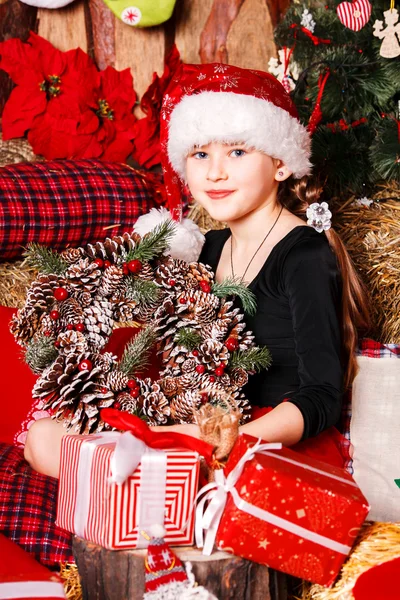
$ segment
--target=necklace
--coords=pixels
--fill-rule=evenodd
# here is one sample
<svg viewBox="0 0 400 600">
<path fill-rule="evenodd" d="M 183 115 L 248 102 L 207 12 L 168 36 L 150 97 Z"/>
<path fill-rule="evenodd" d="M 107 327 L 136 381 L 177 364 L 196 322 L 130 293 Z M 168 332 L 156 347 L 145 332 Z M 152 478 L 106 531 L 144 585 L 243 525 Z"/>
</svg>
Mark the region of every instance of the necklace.
<svg viewBox="0 0 400 600">
<path fill-rule="evenodd" d="M 252 262 L 259 251 L 272 231 L 276 224 L 283 210 L 283 206 L 282 206 L 278 215 L 275 221 L 270 229 L 256 250 L 249 262 L 243 274 L 240 279 L 240 283 L 242 283 L 247 272 Z M 232 278 L 235 278 L 233 262 L 233 253 L 232 236 L 231 234 L 230 254 L 231 268 Z"/>
</svg>

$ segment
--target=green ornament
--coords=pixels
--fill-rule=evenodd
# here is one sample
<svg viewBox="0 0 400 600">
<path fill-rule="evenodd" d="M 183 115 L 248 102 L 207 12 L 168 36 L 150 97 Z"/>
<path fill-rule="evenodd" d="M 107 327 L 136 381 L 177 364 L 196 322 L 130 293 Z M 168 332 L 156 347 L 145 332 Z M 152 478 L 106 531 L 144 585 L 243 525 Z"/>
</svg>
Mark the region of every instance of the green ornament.
<svg viewBox="0 0 400 600">
<path fill-rule="evenodd" d="M 115 15 L 128 25 L 141 28 L 155 26 L 167 21 L 171 17 L 175 4 L 176 0 L 153 0 L 150 2 L 147 0 L 104 0 L 105 4 L 110 8 Z"/>
</svg>

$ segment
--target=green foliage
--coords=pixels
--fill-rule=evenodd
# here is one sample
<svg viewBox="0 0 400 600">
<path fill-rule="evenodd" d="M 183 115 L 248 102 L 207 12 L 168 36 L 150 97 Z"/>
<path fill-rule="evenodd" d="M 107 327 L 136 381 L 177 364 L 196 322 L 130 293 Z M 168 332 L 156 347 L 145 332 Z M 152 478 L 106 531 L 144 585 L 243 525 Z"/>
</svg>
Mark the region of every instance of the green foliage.
<svg viewBox="0 0 400 600">
<path fill-rule="evenodd" d="M 157 301 L 159 299 L 161 292 L 160 288 L 152 281 L 138 278 L 131 276 L 126 279 L 126 296 L 127 300 L 135 301 L 143 305 L 150 304 Z"/>
<path fill-rule="evenodd" d="M 24 357 L 25 361 L 34 373 L 39 375 L 47 367 L 57 358 L 58 352 L 54 345 L 54 339 L 45 336 L 41 336 L 36 339 L 31 339 L 27 347 Z"/>
<path fill-rule="evenodd" d="M 166 221 L 157 226 L 150 232 L 144 236 L 134 249 L 127 254 L 126 258 L 126 262 L 135 259 L 142 261 L 149 261 L 161 255 L 168 247 L 169 243 L 175 232 L 176 224 L 171 220 L 166 220 Z"/>
<path fill-rule="evenodd" d="M 224 298 L 228 296 L 237 296 L 241 301 L 245 312 L 250 315 L 254 315 L 256 311 L 256 298 L 253 292 L 236 278 L 226 278 L 222 283 L 215 282 L 212 286 L 212 293 L 220 298 Z"/>
<path fill-rule="evenodd" d="M 392 119 L 384 119 L 377 131 L 375 139 L 370 148 L 369 156 L 374 168 L 379 176 L 384 179 L 392 179 L 400 181 L 400 126 Z"/>
<path fill-rule="evenodd" d="M 248 372 L 259 372 L 270 367 L 272 360 L 270 351 L 265 347 L 256 347 L 244 351 L 238 350 L 232 353 L 229 362 L 229 368 L 242 368 Z"/>
<path fill-rule="evenodd" d="M 156 340 L 156 332 L 149 326 L 139 332 L 126 347 L 120 362 L 119 369 L 128 376 L 132 376 L 143 370 L 149 363 L 150 352 Z"/>
<path fill-rule="evenodd" d="M 193 329 L 188 327 L 189 328 L 183 328 L 179 329 L 174 338 L 175 344 L 181 346 L 185 347 L 189 351 L 194 349 L 202 342 L 202 337 L 197 331 Z"/>
<path fill-rule="evenodd" d="M 63 275 L 66 271 L 68 267 L 67 263 L 62 258 L 58 253 L 50 249 L 36 243 L 32 243 L 28 245 L 24 254 L 29 265 L 35 268 L 40 272 L 46 274 L 50 274 Z"/>
</svg>

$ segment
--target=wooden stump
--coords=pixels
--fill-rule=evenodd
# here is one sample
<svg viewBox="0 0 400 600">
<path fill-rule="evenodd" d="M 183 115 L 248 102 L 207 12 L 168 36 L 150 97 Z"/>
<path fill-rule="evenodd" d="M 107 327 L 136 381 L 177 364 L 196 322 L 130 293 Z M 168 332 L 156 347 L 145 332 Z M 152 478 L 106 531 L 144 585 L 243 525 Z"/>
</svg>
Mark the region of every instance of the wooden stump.
<svg viewBox="0 0 400 600">
<path fill-rule="evenodd" d="M 284 583 L 284 576 L 270 570 L 265 566 L 218 551 L 209 556 L 203 556 L 200 551 L 194 548 L 173 548 L 174 551 L 182 561 L 190 561 L 197 583 L 204 586 L 220 600 L 286 600 L 287 596 Z M 142 600 L 145 588 L 145 577 L 144 558 L 147 550 L 129 550 L 111 551 L 74 536 L 73 550 L 80 575 L 83 593 L 83 600 Z"/>
</svg>

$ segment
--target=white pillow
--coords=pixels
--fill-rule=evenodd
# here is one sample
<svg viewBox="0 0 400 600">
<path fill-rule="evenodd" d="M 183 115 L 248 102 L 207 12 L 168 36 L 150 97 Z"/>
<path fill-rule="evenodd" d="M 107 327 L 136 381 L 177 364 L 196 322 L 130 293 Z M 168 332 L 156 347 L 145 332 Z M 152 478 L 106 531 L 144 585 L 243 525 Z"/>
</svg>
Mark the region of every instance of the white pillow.
<svg viewBox="0 0 400 600">
<path fill-rule="evenodd" d="M 350 426 L 350 437 L 353 448 L 353 476 L 372 507 L 367 519 L 378 521 L 400 521 L 400 490 L 393 480 L 400 478 L 400 359 L 390 358 L 374 358 L 359 356 L 357 359 L 360 369 L 353 383 L 352 400 L 352 414 Z"/>
</svg>

